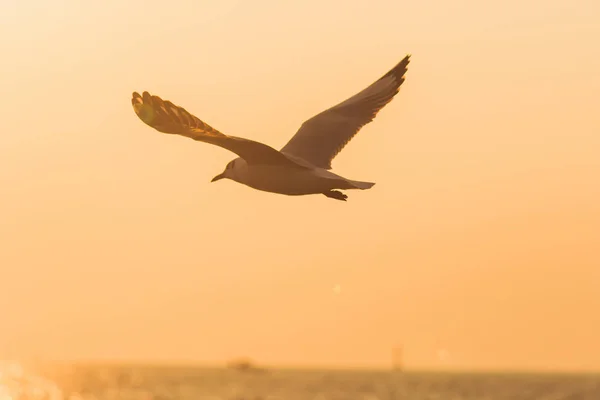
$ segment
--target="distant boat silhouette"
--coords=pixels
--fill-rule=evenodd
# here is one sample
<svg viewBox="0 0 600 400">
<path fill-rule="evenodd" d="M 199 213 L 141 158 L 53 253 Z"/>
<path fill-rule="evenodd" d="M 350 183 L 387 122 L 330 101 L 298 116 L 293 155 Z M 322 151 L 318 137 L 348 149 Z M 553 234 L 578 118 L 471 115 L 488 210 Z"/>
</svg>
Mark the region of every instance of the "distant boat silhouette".
<svg viewBox="0 0 600 400">
<path fill-rule="evenodd" d="M 240 359 L 231 361 L 227 364 L 227 368 L 243 372 L 263 372 L 266 370 L 263 368 L 257 367 L 251 360 L 247 359 Z"/>
</svg>

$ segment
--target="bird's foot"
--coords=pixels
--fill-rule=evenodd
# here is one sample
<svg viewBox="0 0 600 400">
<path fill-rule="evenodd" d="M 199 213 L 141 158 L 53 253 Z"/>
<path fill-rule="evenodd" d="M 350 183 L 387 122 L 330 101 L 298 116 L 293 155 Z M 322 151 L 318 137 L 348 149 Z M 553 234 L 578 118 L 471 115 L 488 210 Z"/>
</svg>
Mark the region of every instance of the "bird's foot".
<svg viewBox="0 0 600 400">
<path fill-rule="evenodd" d="M 341 192 L 340 191 L 330 190 L 331 191 L 323 192 L 323 193 L 325 196 L 331 198 L 343 201 L 346 201 L 348 197 L 348 196 Z"/>
</svg>

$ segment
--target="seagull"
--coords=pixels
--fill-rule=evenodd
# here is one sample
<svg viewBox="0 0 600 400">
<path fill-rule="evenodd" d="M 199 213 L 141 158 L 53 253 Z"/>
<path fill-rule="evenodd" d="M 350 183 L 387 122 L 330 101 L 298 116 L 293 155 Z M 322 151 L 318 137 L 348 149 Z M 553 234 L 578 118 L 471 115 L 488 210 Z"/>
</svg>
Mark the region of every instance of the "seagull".
<svg viewBox="0 0 600 400">
<path fill-rule="evenodd" d="M 185 136 L 194 140 L 216 145 L 235 153 L 238 157 L 228 163 L 223 172 L 214 177 L 211 182 L 226 178 L 258 190 L 292 196 L 315 194 L 322 194 L 329 198 L 346 201 L 348 196 L 338 190 L 358 189 L 363 190 L 371 188 L 375 183 L 347 179 L 330 171 L 332 160 L 358 132 L 363 126 L 372 121 L 380 110 L 394 98 L 405 79 L 405 75 L 411 56 L 407 55 L 393 68 L 379 79 L 363 90 L 342 102 L 306 120 L 285 146 L 279 151 L 265 144 L 240 137 L 230 136 L 220 132 L 179 106 L 145 91 L 141 95 L 135 91 L 132 96 L 132 105 L 137 116 L 146 124 L 160 132 Z"/>
</svg>

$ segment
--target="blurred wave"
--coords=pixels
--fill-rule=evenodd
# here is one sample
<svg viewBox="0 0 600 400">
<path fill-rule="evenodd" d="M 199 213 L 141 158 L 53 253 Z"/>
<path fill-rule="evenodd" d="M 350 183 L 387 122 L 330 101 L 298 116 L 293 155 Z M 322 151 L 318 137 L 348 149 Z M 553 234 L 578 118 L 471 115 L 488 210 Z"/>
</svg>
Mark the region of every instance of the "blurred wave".
<svg viewBox="0 0 600 400">
<path fill-rule="evenodd" d="M 31 373 L 26 373 L 25 369 L 18 362 L 10 361 L 0 361 L 0 400 L 63 400 L 64 398 L 60 389 L 53 381 Z"/>
</svg>

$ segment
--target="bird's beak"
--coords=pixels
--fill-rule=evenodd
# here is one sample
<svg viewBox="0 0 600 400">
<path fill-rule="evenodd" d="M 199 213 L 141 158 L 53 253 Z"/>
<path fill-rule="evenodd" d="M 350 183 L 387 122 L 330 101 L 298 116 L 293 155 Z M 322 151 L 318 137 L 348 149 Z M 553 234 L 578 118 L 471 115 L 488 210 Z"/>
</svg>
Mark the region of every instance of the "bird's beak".
<svg viewBox="0 0 600 400">
<path fill-rule="evenodd" d="M 211 181 L 212 182 L 218 181 L 219 180 L 225 178 L 224 173 L 222 173 L 214 177 Z"/>
</svg>

